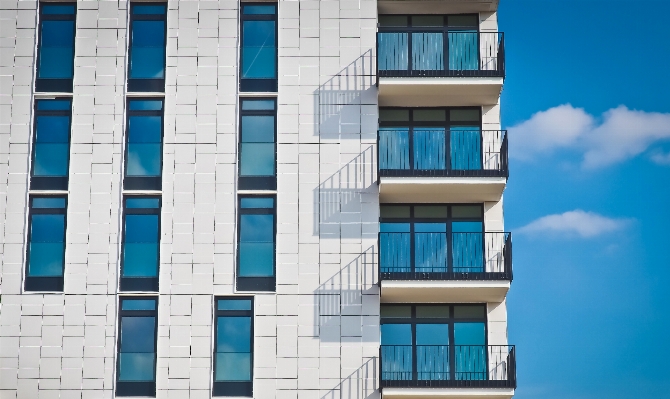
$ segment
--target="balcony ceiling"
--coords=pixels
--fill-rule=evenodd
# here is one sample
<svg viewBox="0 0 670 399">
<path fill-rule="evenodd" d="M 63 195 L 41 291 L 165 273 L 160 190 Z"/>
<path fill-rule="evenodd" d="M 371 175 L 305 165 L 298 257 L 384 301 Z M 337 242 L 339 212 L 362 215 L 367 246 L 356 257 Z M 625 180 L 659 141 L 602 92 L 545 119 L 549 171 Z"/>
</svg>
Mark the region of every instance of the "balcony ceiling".
<svg viewBox="0 0 670 399">
<path fill-rule="evenodd" d="M 379 14 L 451 14 L 464 13 L 487 12 L 495 12 L 498 7 L 499 0 L 380 0 L 378 3 L 378 10 Z"/>
<path fill-rule="evenodd" d="M 502 177 L 381 177 L 379 185 L 380 203 L 430 203 L 457 202 L 468 203 L 472 202 L 499 201 L 506 185 L 506 178 Z"/>
<path fill-rule="evenodd" d="M 497 104 L 503 87 L 503 77 L 405 77 L 401 78 L 393 77 L 380 77 L 379 82 L 379 106 L 470 106 L 493 105 Z"/>
<path fill-rule="evenodd" d="M 510 287 L 510 281 L 395 281 L 381 280 L 381 303 L 494 303 L 503 301 Z"/>
</svg>

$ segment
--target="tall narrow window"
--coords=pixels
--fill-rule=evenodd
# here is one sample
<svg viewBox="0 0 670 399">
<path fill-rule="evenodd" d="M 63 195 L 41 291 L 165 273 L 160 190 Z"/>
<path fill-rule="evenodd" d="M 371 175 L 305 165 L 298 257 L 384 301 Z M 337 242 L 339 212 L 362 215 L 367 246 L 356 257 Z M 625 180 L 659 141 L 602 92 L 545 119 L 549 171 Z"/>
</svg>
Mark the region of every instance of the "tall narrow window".
<svg viewBox="0 0 670 399">
<path fill-rule="evenodd" d="M 160 190 L 162 186 L 162 149 L 163 127 L 163 99 L 130 99 L 128 103 L 128 118 L 126 140 L 126 159 L 124 185 L 125 190 Z"/>
<path fill-rule="evenodd" d="M 65 196 L 35 196 L 30 198 L 29 203 L 30 208 L 29 215 L 29 221 L 26 276 L 25 285 L 25 291 L 63 291 L 64 282 L 63 278 L 65 259 L 65 242 L 67 199 Z"/>
<path fill-rule="evenodd" d="M 130 3 L 129 75 L 128 80 L 128 90 L 132 92 L 163 92 L 165 88 L 166 40 L 166 3 L 136 3 Z"/>
<path fill-rule="evenodd" d="M 36 91 L 45 92 L 73 92 L 75 27 L 76 11 L 76 3 L 48 3 L 40 2 L 40 20 L 37 61 Z"/>
<path fill-rule="evenodd" d="M 242 3 L 241 18 L 242 22 L 241 35 L 241 55 L 240 74 L 241 78 L 240 90 L 244 92 L 277 92 L 277 5 L 270 3 Z"/>
<path fill-rule="evenodd" d="M 34 190 L 68 190 L 68 183 L 71 121 L 71 99 L 59 99 L 47 100 L 36 100 L 31 176 L 30 188 Z"/>
<path fill-rule="evenodd" d="M 155 376 L 156 362 L 157 314 L 157 297 L 120 297 L 118 349 L 116 396 L 141 396 L 156 397 L 156 380 Z"/>
<path fill-rule="evenodd" d="M 276 229 L 275 218 L 276 212 L 274 196 L 242 196 L 239 200 L 238 264 L 237 273 L 237 289 L 241 291 L 275 291 L 275 243 Z"/>
<path fill-rule="evenodd" d="M 120 290 L 125 291 L 158 291 L 158 286 L 160 227 L 160 209 L 161 205 L 159 197 L 125 197 L 124 204 L 123 235 L 121 267 Z"/>
<path fill-rule="evenodd" d="M 214 379 L 213 396 L 229 396 L 252 397 L 253 343 L 253 299 L 249 297 L 216 298 L 216 307 L 214 369 Z"/>
<path fill-rule="evenodd" d="M 242 99 L 241 104 L 241 133 L 239 157 L 239 189 L 276 189 L 276 99 Z"/>
</svg>

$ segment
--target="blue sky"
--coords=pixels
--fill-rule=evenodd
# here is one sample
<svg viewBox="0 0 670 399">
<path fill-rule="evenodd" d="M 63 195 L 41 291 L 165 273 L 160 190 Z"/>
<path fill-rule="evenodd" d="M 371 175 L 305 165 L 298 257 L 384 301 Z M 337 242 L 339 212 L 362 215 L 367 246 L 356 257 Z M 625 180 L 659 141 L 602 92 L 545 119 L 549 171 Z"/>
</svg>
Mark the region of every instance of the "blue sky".
<svg viewBox="0 0 670 399">
<path fill-rule="evenodd" d="M 670 338 L 670 172 L 670 45 L 667 18 L 670 13 L 670 0 L 501 0 L 499 11 L 500 30 L 506 33 L 507 75 L 501 102 L 503 127 L 509 129 L 512 159 L 509 183 L 505 193 L 505 224 L 514 234 L 514 280 L 508 299 L 510 343 L 518 345 L 518 388 L 516 398 L 570 399 L 670 398 Z"/>
</svg>

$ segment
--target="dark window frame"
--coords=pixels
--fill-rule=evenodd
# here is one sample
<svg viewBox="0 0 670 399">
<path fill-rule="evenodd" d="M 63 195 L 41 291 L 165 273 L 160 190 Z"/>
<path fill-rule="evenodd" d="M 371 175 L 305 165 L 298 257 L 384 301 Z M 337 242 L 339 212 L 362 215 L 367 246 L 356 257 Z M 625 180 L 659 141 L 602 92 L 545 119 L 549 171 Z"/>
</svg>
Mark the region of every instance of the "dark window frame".
<svg viewBox="0 0 670 399">
<path fill-rule="evenodd" d="M 70 155 L 72 135 L 72 97 L 54 97 L 56 98 L 42 99 L 39 98 L 34 101 L 34 113 L 32 133 L 31 158 L 30 179 L 30 190 L 64 190 L 68 190 L 69 180 Z M 69 117 L 68 135 L 68 145 L 67 172 L 65 176 L 35 176 L 34 174 L 37 138 L 37 121 L 39 116 L 65 116 Z M 49 101 L 51 100 L 70 101 L 70 106 L 69 110 L 38 110 L 38 102 L 43 101 Z"/>
<path fill-rule="evenodd" d="M 115 396 L 124 397 L 139 396 L 156 397 L 156 383 L 157 363 L 158 353 L 157 349 L 158 339 L 158 312 L 159 300 L 158 296 L 124 296 L 119 296 L 118 309 L 117 346 L 116 349 L 116 379 Z M 154 382 L 134 381 L 119 381 L 119 375 L 121 347 L 121 339 L 122 317 L 154 317 L 155 321 L 154 338 Z M 123 300 L 154 300 L 156 305 L 155 310 L 122 310 Z"/>
<path fill-rule="evenodd" d="M 130 8 L 129 12 L 128 45 L 128 70 L 127 87 L 129 92 L 165 92 L 166 77 L 167 71 L 167 15 L 168 11 L 167 2 L 139 2 L 129 2 Z M 141 20 L 145 21 L 152 20 L 163 20 L 165 24 L 164 35 L 165 49 L 164 53 L 163 66 L 164 77 L 160 79 L 130 78 L 130 73 L 132 60 L 131 55 L 133 31 L 133 23 L 137 20 Z M 165 7 L 165 14 L 134 14 L 134 10 L 135 6 L 161 6 Z"/>
<path fill-rule="evenodd" d="M 240 9 L 240 57 L 239 68 L 240 84 L 239 82 L 240 92 L 278 92 L 278 81 L 279 77 L 278 70 L 278 54 L 279 50 L 278 41 L 278 2 L 252 3 L 242 2 Z M 243 78 L 243 61 L 242 63 L 244 48 L 244 21 L 275 21 L 275 79 L 264 78 L 260 79 L 256 78 Z M 244 14 L 244 8 L 248 6 L 268 6 L 271 5 L 275 7 L 275 14 Z"/>
<path fill-rule="evenodd" d="M 120 264 L 119 275 L 119 290 L 123 292 L 158 292 L 159 288 L 160 263 L 161 225 L 162 196 L 127 195 L 123 197 L 122 231 Z M 157 272 L 155 277 L 123 277 L 126 239 L 126 217 L 128 214 L 135 215 L 158 215 L 158 221 Z M 129 199 L 157 199 L 159 202 L 158 208 L 126 208 L 126 201 Z"/>
<path fill-rule="evenodd" d="M 239 133 L 238 148 L 238 189 L 243 190 L 276 190 L 277 186 L 277 97 L 249 97 L 240 99 Z M 273 116 L 274 120 L 274 176 L 241 176 L 242 162 L 242 151 L 243 137 L 242 118 L 245 116 Z M 274 110 L 243 110 L 242 103 L 248 100 L 272 100 L 274 105 Z"/>
<path fill-rule="evenodd" d="M 237 291 L 246 292 L 276 292 L 277 262 L 277 196 L 274 194 L 267 195 L 239 195 L 237 202 L 238 209 L 237 220 L 237 231 L 236 272 L 236 287 Z M 244 214 L 273 214 L 273 277 L 246 277 L 240 276 L 240 254 L 241 232 L 241 216 Z M 241 201 L 245 198 L 273 198 L 273 208 L 241 208 Z"/>
<path fill-rule="evenodd" d="M 164 115 L 165 109 L 165 99 L 162 97 L 129 97 L 126 101 L 127 112 L 126 119 L 125 135 L 123 188 L 126 190 L 155 190 L 157 191 L 162 189 L 162 184 L 164 161 L 164 147 L 165 119 Z M 161 138 L 160 147 L 160 176 L 127 176 L 129 142 L 130 136 L 130 118 L 134 116 L 159 116 L 161 119 L 161 130 L 160 134 Z M 156 110 L 130 110 L 130 103 L 133 101 L 161 101 L 162 105 L 160 111 Z"/>
<path fill-rule="evenodd" d="M 213 396 L 218 397 L 253 397 L 254 343 L 254 296 L 216 296 L 214 299 L 214 338 L 213 364 Z M 251 378 L 249 382 L 241 381 L 237 382 L 218 382 L 215 380 L 216 372 L 216 357 L 218 342 L 218 317 L 226 317 L 224 316 L 235 317 L 250 317 L 250 340 Z M 218 300 L 242 300 L 250 301 L 251 310 L 218 310 Z"/>
<path fill-rule="evenodd" d="M 380 203 L 380 209 L 379 224 L 386 223 L 409 224 L 410 244 L 410 256 L 412 267 L 414 268 L 415 251 L 416 243 L 414 238 L 416 233 L 415 228 L 415 223 L 446 223 L 446 242 L 447 248 L 452 248 L 453 242 L 453 233 L 452 222 L 481 222 L 482 226 L 482 235 L 486 234 L 485 213 L 484 203 Z M 414 216 L 416 206 L 447 206 L 447 217 L 443 218 L 420 218 Z M 381 206 L 410 206 L 410 218 L 385 218 L 381 216 Z M 467 217 L 453 217 L 452 210 L 454 206 L 478 206 L 481 210 L 481 218 Z M 380 281 L 389 279 L 395 272 L 382 272 L 381 251 L 377 254 L 380 276 Z M 453 256 L 447 256 L 447 273 L 455 273 L 453 267 Z M 485 253 L 486 247 L 486 240 L 482 239 L 482 253 Z M 427 277 L 440 273 L 423 272 L 421 274 Z M 381 245 L 381 236 L 382 232 L 380 231 L 378 237 L 378 245 Z"/>
<path fill-rule="evenodd" d="M 423 303 L 419 304 L 397 303 L 390 304 L 382 303 L 381 307 L 403 307 L 410 306 L 411 310 L 411 317 L 397 317 L 381 316 L 381 308 L 380 311 L 380 346 L 384 346 L 381 342 L 381 326 L 385 324 L 411 324 L 412 352 L 412 358 L 417 360 L 416 327 L 417 324 L 449 324 L 449 357 L 451 364 L 455 358 L 454 352 L 455 348 L 455 337 L 454 324 L 458 322 L 465 323 L 483 323 L 485 341 L 483 347 L 488 347 L 488 337 L 489 333 L 488 324 L 488 306 L 484 303 Z M 418 306 L 425 307 L 430 307 L 449 306 L 449 317 L 445 318 L 431 317 L 417 317 L 416 310 Z M 456 318 L 454 314 L 454 309 L 456 306 L 469 307 L 483 307 L 485 318 Z M 451 378 L 445 381 L 454 381 L 455 367 L 450 367 Z M 413 375 L 412 381 L 417 381 L 417 369 L 415 366 L 412 371 Z"/>
<path fill-rule="evenodd" d="M 481 133 L 483 129 L 483 114 L 481 106 L 463 106 L 461 107 L 380 107 L 380 112 L 383 110 L 392 110 L 396 111 L 403 110 L 408 110 L 409 115 L 409 119 L 405 121 L 383 121 L 379 118 L 378 144 L 379 142 L 379 132 L 382 127 L 408 127 L 409 163 L 410 167 L 407 171 L 415 171 L 414 164 L 414 129 L 418 127 L 441 127 L 445 128 L 446 140 L 445 162 L 446 168 L 444 171 L 451 171 L 451 127 L 454 126 L 464 125 L 468 126 L 467 122 L 452 121 L 450 115 L 450 111 L 455 110 L 477 110 L 479 114 L 479 125 L 472 124 L 471 126 L 476 126 Z M 445 110 L 445 121 L 414 121 L 414 112 L 413 111 L 419 110 Z M 484 141 L 480 139 L 480 154 L 484 154 Z M 380 169 L 380 171 L 393 171 L 394 169 Z M 478 168 L 476 172 L 482 172 Z"/>
<path fill-rule="evenodd" d="M 28 224 L 26 247 L 25 275 L 24 288 L 25 291 L 51 292 L 64 292 L 64 278 L 67 241 L 67 219 L 68 199 L 67 195 L 31 195 L 29 198 L 29 205 Z M 63 260 L 62 258 L 63 269 L 60 276 L 44 277 L 30 276 L 29 270 L 31 250 L 30 248 L 32 236 L 32 219 L 35 214 L 60 214 L 64 215 L 63 237 Z M 65 200 L 65 207 L 61 208 L 32 208 L 33 200 L 37 198 L 57 198 Z"/>
<path fill-rule="evenodd" d="M 76 24 L 77 6 L 76 2 L 49 2 L 39 1 L 39 21 L 37 33 L 37 42 L 36 66 L 35 77 L 35 92 L 55 92 L 72 93 L 75 68 L 74 65 L 74 59 L 76 52 L 76 36 L 77 28 Z M 72 55 L 73 60 L 72 77 L 68 79 L 39 78 L 39 73 L 41 57 L 42 39 L 42 22 L 46 20 L 72 20 L 74 24 Z M 74 14 L 43 14 L 43 6 L 48 6 L 52 5 L 67 5 L 74 6 Z"/>
</svg>

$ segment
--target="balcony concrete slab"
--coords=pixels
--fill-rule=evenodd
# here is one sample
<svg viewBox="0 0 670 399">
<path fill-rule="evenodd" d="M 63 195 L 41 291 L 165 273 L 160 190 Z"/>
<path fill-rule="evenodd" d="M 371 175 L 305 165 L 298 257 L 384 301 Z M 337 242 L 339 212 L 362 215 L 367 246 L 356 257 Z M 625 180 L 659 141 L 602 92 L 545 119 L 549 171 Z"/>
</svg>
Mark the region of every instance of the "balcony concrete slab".
<svg viewBox="0 0 670 399">
<path fill-rule="evenodd" d="M 378 14 L 452 14 L 463 13 L 486 12 L 494 12 L 498 9 L 499 0 L 382 0 L 378 1 Z"/>
<path fill-rule="evenodd" d="M 395 281 L 381 280 L 381 303 L 487 303 L 502 302 L 505 298 L 510 287 L 510 281 Z"/>
<path fill-rule="evenodd" d="M 380 107 L 387 106 L 419 107 L 452 106 L 470 106 L 493 105 L 498 103 L 503 85 L 503 77 L 380 77 L 378 86 L 379 92 L 378 99 Z"/>
<path fill-rule="evenodd" d="M 514 388 L 382 388 L 382 399 L 476 399 L 509 399 L 513 397 L 514 393 Z"/>
<path fill-rule="evenodd" d="M 464 203 L 473 202 L 500 201 L 508 178 L 502 177 L 380 177 L 379 182 L 380 203 L 436 203 L 459 202 Z"/>
</svg>

